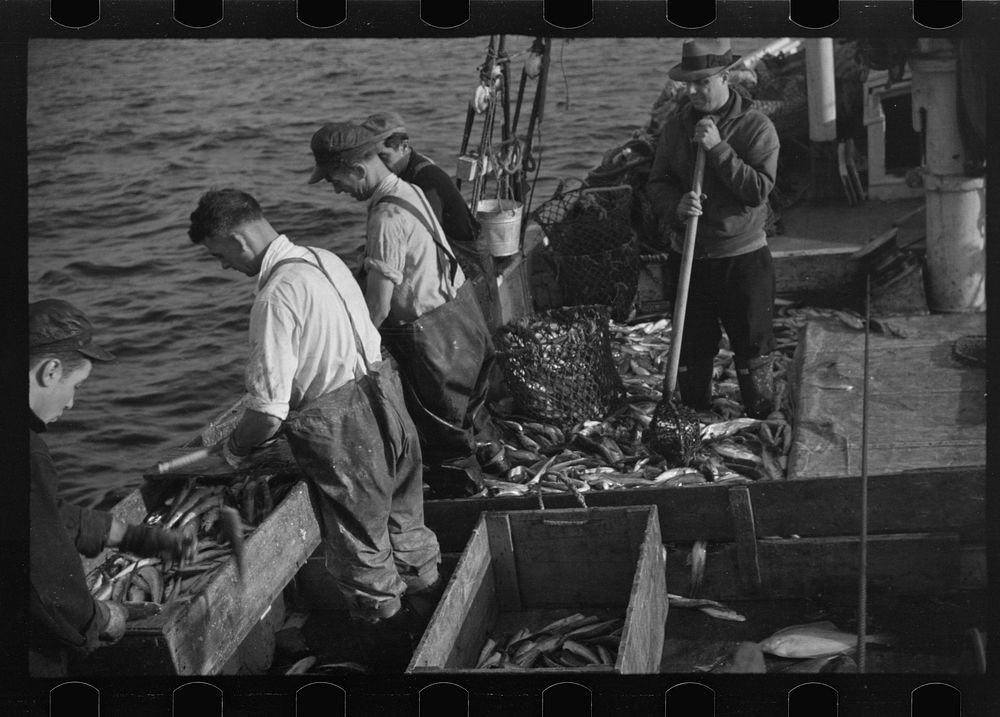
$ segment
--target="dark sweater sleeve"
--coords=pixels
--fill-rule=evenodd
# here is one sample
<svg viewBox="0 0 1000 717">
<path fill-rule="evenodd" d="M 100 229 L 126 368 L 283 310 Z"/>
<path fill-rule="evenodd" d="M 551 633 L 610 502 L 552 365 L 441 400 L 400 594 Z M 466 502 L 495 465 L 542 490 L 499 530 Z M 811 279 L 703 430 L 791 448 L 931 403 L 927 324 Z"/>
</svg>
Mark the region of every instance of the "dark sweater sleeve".
<svg viewBox="0 0 1000 717">
<path fill-rule="evenodd" d="M 739 143 L 746 146 L 739 151 L 725 139 L 706 153 L 707 159 L 722 182 L 747 206 L 759 206 L 766 201 L 775 183 L 780 145 L 777 133 L 772 123 L 764 116 L 758 115 L 748 129 L 749 138 Z M 733 138 L 734 145 L 738 138 Z"/>
<path fill-rule="evenodd" d="M 31 482 L 29 502 L 30 518 L 29 532 L 31 589 L 29 599 L 30 612 L 38 634 L 33 639 L 49 641 L 86 652 L 99 646 L 98 636 L 107 623 L 108 614 L 88 590 L 79 553 L 64 525 L 64 517 L 56 496 L 57 476 L 49 453 L 41 439 L 33 436 L 31 450 Z M 81 518 L 80 524 L 89 523 L 89 518 Z"/>
</svg>

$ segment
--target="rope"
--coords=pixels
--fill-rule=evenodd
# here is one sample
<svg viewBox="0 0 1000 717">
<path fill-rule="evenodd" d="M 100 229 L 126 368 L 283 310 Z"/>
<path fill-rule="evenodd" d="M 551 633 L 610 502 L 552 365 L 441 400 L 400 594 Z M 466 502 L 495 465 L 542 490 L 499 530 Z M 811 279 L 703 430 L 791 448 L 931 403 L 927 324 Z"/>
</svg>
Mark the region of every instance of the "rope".
<svg viewBox="0 0 1000 717">
<path fill-rule="evenodd" d="M 536 125 L 535 132 L 539 141 L 538 148 L 538 161 L 533 160 L 530 156 L 526 158 L 525 168 L 529 171 L 528 160 L 534 165 L 534 176 L 525 210 L 525 216 L 530 216 L 531 207 L 532 207 L 535 190 L 537 186 L 541 164 L 542 154 L 542 141 L 541 122 Z M 527 226 L 527 222 L 522 222 L 521 232 L 523 237 Z"/>
<path fill-rule="evenodd" d="M 868 445 L 869 371 L 870 345 L 870 274 L 866 273 L 865 302 L 864 369 L 862 405 L 861 506 L 860 510 L 861 522 L 859 541 L 859 556 L 858 629 L 857 647 L 858 657 L 858 673 L 864 673 L 866 669 L 866 644 L 865 640 L 867 617 L 867 561 L 868 517 L 868 469 L 867 465 Z"/>
</svg>

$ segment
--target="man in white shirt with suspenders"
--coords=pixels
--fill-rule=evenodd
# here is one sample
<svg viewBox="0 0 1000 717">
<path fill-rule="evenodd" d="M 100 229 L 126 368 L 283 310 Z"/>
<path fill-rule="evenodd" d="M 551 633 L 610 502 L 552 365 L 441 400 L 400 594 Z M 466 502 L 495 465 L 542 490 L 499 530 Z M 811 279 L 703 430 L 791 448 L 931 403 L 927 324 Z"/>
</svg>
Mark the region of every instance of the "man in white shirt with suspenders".
<svg viewBox="0 0 1000 717">
<path fill-rule="evenodd" d="M 327 566 L 345 598 L 364 659 L 374 671 L 402 671 L 422 627 L 404 598 L 438 588 L 440 553 L 436 537 L 423 523 L 422 469 L 418 435 L 406 409 L 398 377 L 392 366 L 382 359 L 379 333 L 369 318 L 364 296 L 346 264 L 327 250 L 298 246 L 270 226 L 253 196 L 237 190 L 225 189 L 205 193 L 191 216 L 189 237 L 219 260 L 222 266 L 258 278 L 250 316 L 249 356 L 244 376 L 249 407 L 228 439 L 219 446 L 222 455 L 234 468 L 243 465 L 250 450 L 283 431 L 298 465 L 312 483 L 323 532 Z"/>
</svg>

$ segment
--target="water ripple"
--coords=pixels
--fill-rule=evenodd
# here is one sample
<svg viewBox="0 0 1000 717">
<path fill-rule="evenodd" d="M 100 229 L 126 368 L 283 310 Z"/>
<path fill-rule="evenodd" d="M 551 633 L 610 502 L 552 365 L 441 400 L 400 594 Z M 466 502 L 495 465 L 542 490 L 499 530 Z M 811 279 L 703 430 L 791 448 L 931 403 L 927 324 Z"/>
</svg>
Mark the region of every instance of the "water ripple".
<svg viewBox="0 0 1000 717">
<path fill-rule="evenodd" d="M 58 295 L 77 304 L 91 315 L 99 341 L 116 351 L 118 362 L 96 367 L 72 410 L 53 426 L 48 437 L 68 496 L 93 505 L 141 482 L 141 471 L 166 450 L 182 444 L 241 391 L 253 281 L 221 266 L 187 238 L 188 219 L 201 194 L 211 187 L 238 186 L 256 195 L 273 225 L 299 243 L 329 248 L 355 268 L 365 229 L 365 204 L 306 183 L 313 164 L 308 142 L 321 123 L 391 108 L 403 114 L 415 147 L 450 172 L 454 163 L 488 37 L 462 38 L 226 39 L 36 39 L 29 44 L 27 113 L 29 300 Z M 679 52 L 680 39 L 555 39 L 546 113 L 536 145 L 542 152 L 535 204 L 548 199 L 560 179 L 582 176 L 644 122 Z M 507 44 L 513 52 L 526 50 L 532 39 L 511 36 Z M 745 52 L 762 44 L 746 38 L 734 40 L 735 52 Z M 519 129 L 525 132 L 532 91 L 527 91 Z M 477 116 L 472 142 L 477 143 L 483 120 Z"/>
</svg>

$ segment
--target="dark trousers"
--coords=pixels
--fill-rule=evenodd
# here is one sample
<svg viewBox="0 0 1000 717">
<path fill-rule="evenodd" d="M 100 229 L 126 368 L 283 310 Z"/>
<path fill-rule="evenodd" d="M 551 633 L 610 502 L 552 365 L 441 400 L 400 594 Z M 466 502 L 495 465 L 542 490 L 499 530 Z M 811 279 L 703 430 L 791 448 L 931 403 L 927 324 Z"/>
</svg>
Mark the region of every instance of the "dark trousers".
<svg viewBox="0 0 1000 717">
<path fill-rule="evenodd" d="M 775 292 L 775 278 L 770 250 L 766 246 L 752 252 L 734 257 L 696 259 L 693 263 L 681 345 L 678 384 L 685 403 L 698 408 L 705 406 L 704 393 L 709 389 L 714 358 L 718 352 L 722 328 L 727 333 L 737 366 L 745 366 L 751 359 L 771 352 L 774 342 L 772 321 Z M 678 283 L 681 255 L 671 251 L 668 266 L 674 287 Z"/>
<path fill-rule="evenodd" d="M 391 615 L 398 609 L 402 593 L 420 591 L 438 580 L 439 548 L 435 534 L 424 525 L 421 456 L 416 430 L 406 410 L 399 379 L 389 361 L 376 363 L 368 375 L 344 385 L 289 416 L 284 426 L 292 452 L 303 473 L 310 477 L 322 526 L 327 563 L 353 615 L 369 621 Z"/>
<path fill-rule="evenodd" d="M 382 327 L 383 343 L 398 363 L 407 407 L 420 435 L 421 447 L 425 463 L 432 468 L 444 465 L 458 466 L 478 472 L 476 457 L 476 431 L 486 417 L 485 403 L 489 385 L 489 375 L 495 360 L 495 349 L 471 283 L 467 280 L 455 298 L 403 327 Z"/>
</svg>

